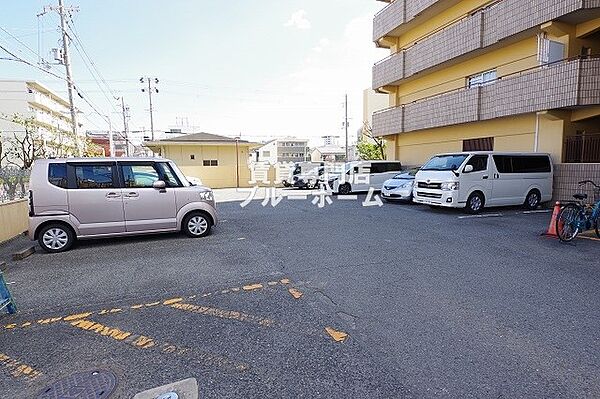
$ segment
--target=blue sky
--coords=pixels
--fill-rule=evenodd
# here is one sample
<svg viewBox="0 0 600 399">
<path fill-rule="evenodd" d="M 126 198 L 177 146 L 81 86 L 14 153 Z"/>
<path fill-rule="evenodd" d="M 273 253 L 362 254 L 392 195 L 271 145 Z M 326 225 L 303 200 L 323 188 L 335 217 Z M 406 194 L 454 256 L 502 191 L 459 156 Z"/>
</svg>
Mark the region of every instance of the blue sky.
<svg viewBox="0 0 600 399">
<path fill-rule="evenodd" d="M 159 93 L 155 98 L 155 128 L 164 129 L 183 123 L 195 126 L 196 130 L 262 140 L 275 136 L 291 135 L 314 138 L 327 134 L 342 134 L 343 96 L 346 91 L 350 94 L 351 131 L 359 129 L 362 112 L 361 90 L 369 86 L 373 62 L 386 56 L 385 50 L 376 49 L 371 41 L 372 17 L 383 4 L 372 0 L 306 0 L 302 1 L 242 0 L 218 1 L 199 0 L 145 1 L 103 0 L 66 0 L 67 5 L 80 7 L 73 17 L 76 32 L 85 50 L 107 82 L 111 92 L 102 84 L 107 97 L 122 94 L 131 108 L 131 128 L 149 129 L 147 97 L 140 90 L 139 76 L 159 77 Z M 0 31 L 0 43 L 25 59 L 36 62 L 38 47 L 38 13 L 53 0 L 4 1 L 0 26 L 29 46 L 31 51 L 4 31 Z M 79 88 L 101 113 L 109 114 L 116 126 L 122 126 L 118 115 L 107 100 L 83 62 L 76 48 L 72 48 L 74 79 Z M 63 94 L 67 94 L 62 81 L 20 63 L 0 60 L 1 79 L 37 79 Z M 51 47 L 58 47 L 58 15 L 50 13 L 40 18 L 40 54 L 48 59 Z M 77 104 L 85 113 L 83 121 L 89 129 L 107 128 L 107 124 L 80 99 Z M 55 65 L 51 71 L 64 75 L 64 67 Z"/>
</svg>

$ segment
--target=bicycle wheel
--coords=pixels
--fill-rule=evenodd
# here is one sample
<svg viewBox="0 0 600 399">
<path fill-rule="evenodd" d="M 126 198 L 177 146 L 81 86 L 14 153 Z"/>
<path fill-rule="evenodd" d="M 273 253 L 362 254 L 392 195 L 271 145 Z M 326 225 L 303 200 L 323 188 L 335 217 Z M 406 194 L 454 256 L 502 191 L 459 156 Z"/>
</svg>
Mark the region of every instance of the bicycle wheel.
<svg viewBox="0 0 600 399">
<path fill-rule="evenodd" d="M 556 220 L 556 229 L 559 239 L 564 242 L 571 242 L 579 233 L 580 228 L 581 210 L 579 206 L 575 204 L 568 204 L 562 208 Z"/>
</svg>

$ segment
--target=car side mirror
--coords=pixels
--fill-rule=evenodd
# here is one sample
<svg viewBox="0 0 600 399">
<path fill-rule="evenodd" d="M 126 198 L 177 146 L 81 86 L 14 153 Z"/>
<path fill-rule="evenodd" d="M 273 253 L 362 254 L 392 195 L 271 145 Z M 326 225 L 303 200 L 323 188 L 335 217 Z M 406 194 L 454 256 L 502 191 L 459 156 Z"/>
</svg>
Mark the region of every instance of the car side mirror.
<svg viewBox="0 0 600 399">
<path fill-rule="evenodd" d="M 463 171 L 463 173 L 469 173 L 473 172 L 474 168 L 473 169 L 473 165 L 466 165 Z"/>
<path fill-rule="evenodd" d="M 166 184 L 165 182 L 161 180 L 158 180 L 153 183 L 153 188 L 162 190 L 166 188 Z"/>
</svg>

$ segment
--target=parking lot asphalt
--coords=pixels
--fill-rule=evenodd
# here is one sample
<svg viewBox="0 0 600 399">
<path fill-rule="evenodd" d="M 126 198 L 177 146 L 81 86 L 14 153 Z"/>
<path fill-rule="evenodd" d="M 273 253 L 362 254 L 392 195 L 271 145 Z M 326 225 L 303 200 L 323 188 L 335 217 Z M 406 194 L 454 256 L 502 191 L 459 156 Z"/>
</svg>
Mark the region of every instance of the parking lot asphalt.
<svg viewBox="0 0 600 399">
<path fill-rule="evenodd" d="M 82 242 L 70 252 L 52 255 L 40 253 L 10 265 L 5 277 L 20 309 L 16 315 L 0 315 L 0 391 L 3 397 L 32 398 L 57 379 L 82 371 L 109 370 L 119 379 L 112 398 L 130 398 L 137 392 L 190 377 L 196 377 L 203 397 L 600 397 L 600 353 L 598 349 L 600 325 L 600 241 L 582 239 L 569 246 L 539 234 L 548 227 L 550 212 L 523 213 L 519 208 L 492 209 L 482 217 L 466 217 L 462 212 L 401 204 L 363 207 L 358 201 L 336 200 L 320 209 L 309 201 L 283 199 L 276 207 L 263 207 L 258 200 L 243 208 L 235 201 L 218 206 L 222 221 L 208 238 L 193 240 L 176 234 Z"/>
</svg>

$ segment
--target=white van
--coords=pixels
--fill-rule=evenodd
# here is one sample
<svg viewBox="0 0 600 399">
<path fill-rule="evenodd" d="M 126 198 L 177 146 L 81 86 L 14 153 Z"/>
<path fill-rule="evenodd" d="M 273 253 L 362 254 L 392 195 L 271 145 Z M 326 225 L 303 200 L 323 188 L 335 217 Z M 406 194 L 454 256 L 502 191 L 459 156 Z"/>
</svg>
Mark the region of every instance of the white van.
<svg viewBox="0 0 600 399">
<path fill-rule="evenodd" d="M 417 203 L 454 208 L 464 208 L 470 213 L 478 213 L 485 207 L 516 205 L 522 204 L 530 210 L 552 199 L 553 173 L 552 161 L 549 154 L 537 153 L 466 152 L 435 155 L 416 174 L 412 200 Z"/>
<path fill-rule="evenodd" d="M 347 162 L 344 166 L 343 173 L 329 174 L 328 179 L 328 185 L 334 193 L 338 193 L 344 195 L 354 192 L 367 191 L 372 187 L 376 190 L 380 190 L 384 182 L 396 175 L 402 170 L 402 166 L 400 162 L 396 161 L 383 161 L 373 160 L 371 161 L 359 161 Z"/>
</svg>

